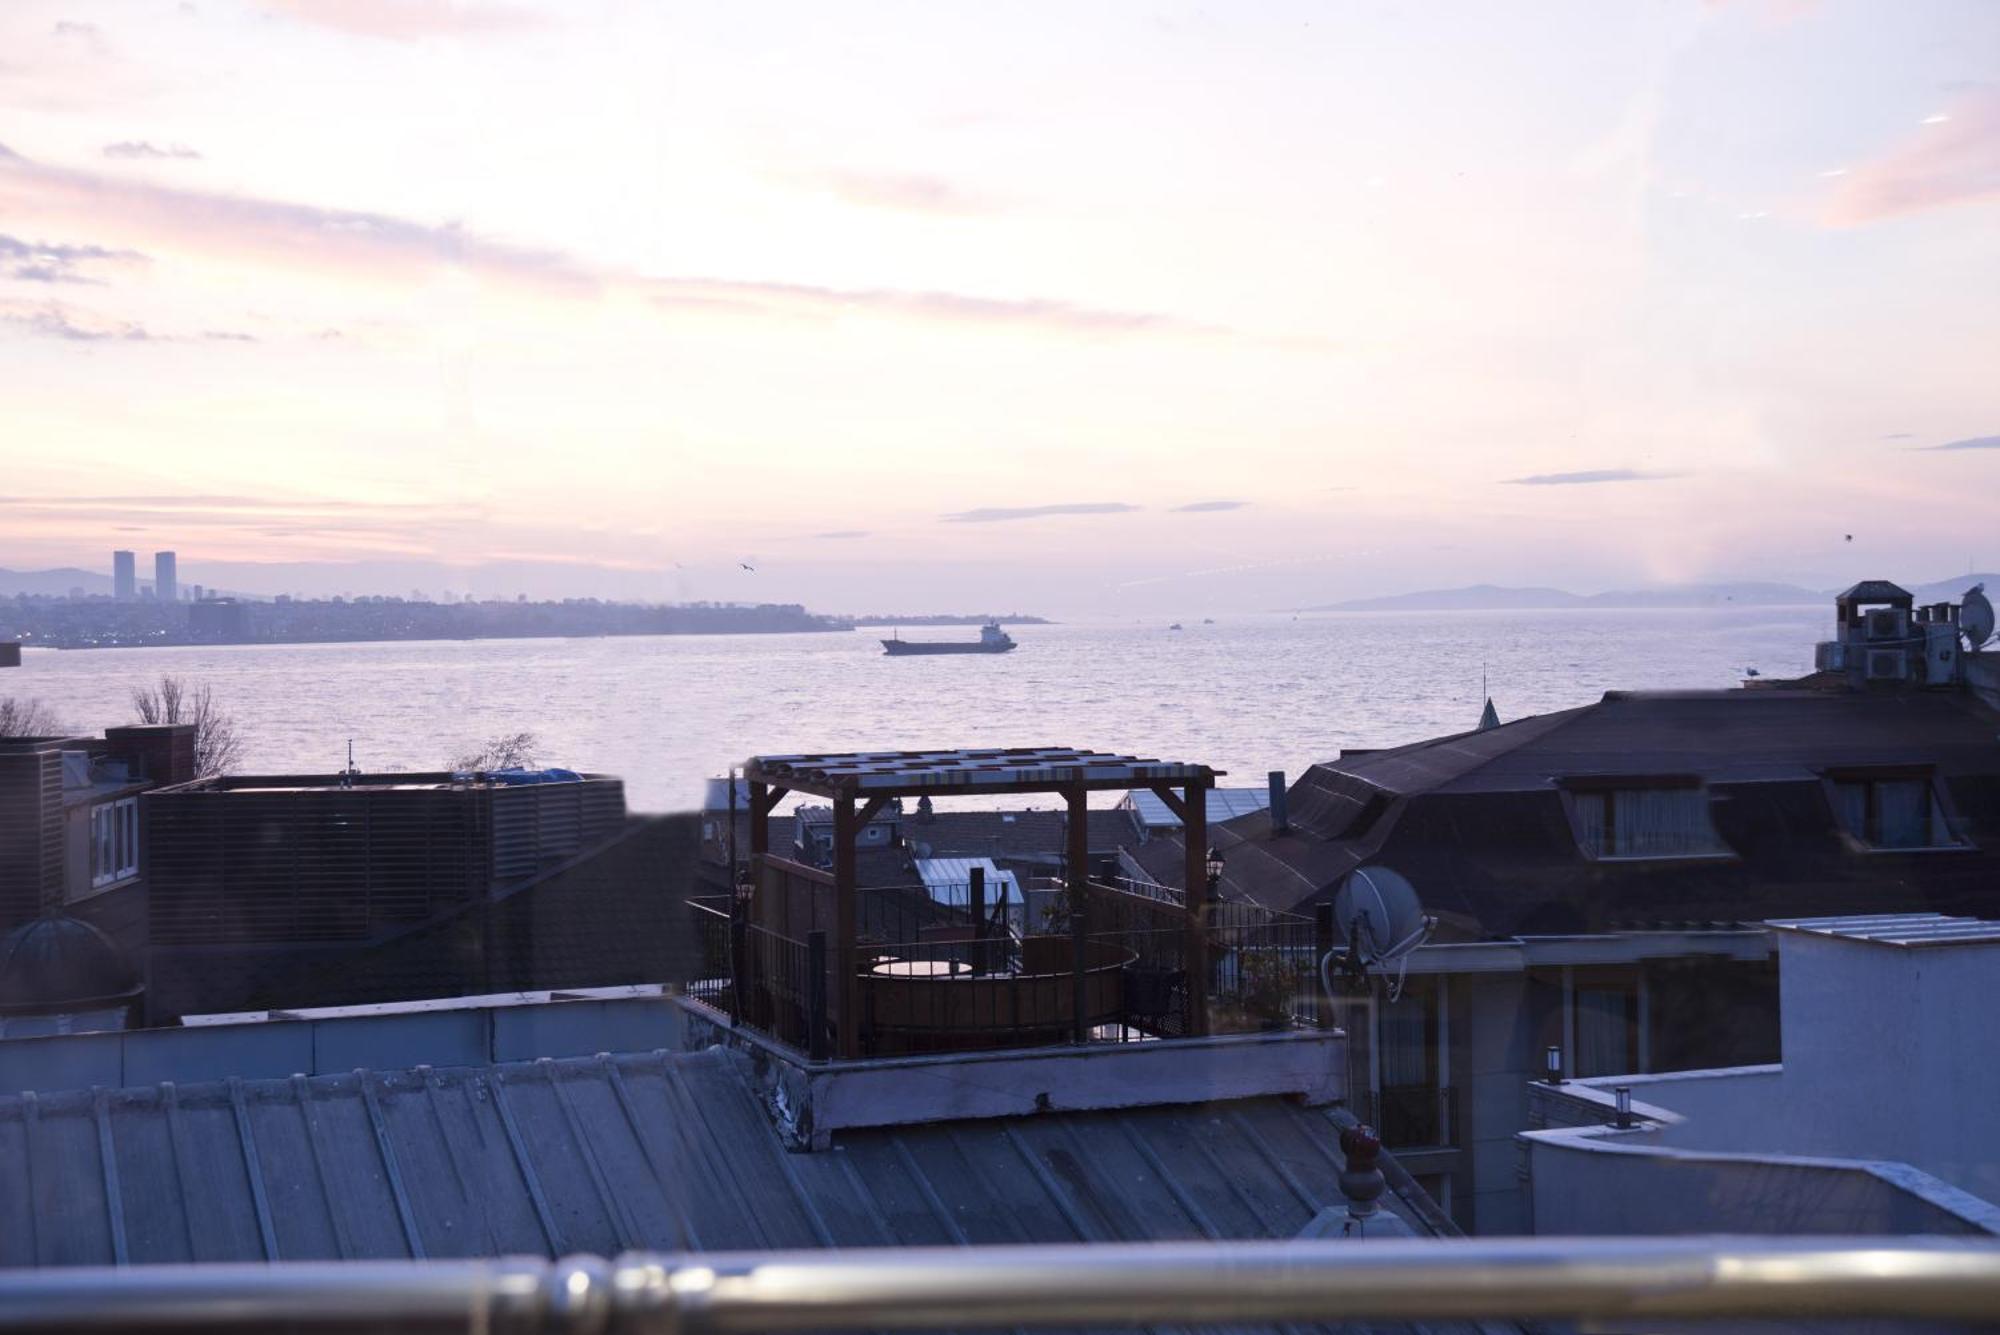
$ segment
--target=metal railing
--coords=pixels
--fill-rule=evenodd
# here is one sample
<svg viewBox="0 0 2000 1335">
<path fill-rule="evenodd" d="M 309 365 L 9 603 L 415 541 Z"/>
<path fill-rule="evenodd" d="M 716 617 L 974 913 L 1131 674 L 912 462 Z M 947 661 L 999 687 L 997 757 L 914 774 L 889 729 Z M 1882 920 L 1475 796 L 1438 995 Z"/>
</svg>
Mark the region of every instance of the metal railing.
<svg viewBox="0 0 2000 1335">
<path fill-rule="evenodd" d="M 0 1276 L 0 1331 L 216 1332 L 257 1330 L 478 1332 L 482 1335 L 724 1335 L 838 1329 L 983 1329 L 1471 1319 L 1670 1320 L 1867 1319 L 1990 1324 L 2000 1312 L 2000 1242 L 1897 1238 L 1340 1240 L 906 1249 L 565 1259 L 560 1261 L 291 1263 L 41 1269 Z"/>
<path fill-rule="evenodd" d="M 855 1052 L 864 1055 L 1077 1043 L 1116 1043 L 1319 1025 L 1331 1018 L 1319 988 L 1316 960 L 1329 947 L 1315 921 L 1242 902 L 1216 903 L 1205 908 L 1206 975 L 1195 978 L 1190 923 L 1181 904 L 1094 882 L 1077 898 L 1070 890 L 1037 883 L 1028 906 L 981 901 L 982 913 L 930 902 L 921 888 L 862 890 L 854 997 Z M 701 947 L 698 977 L 685 980 L 689 994 L 727 1012 L 734 1020 L 816 1057 L 835 1049 L 844 1018 L 829 978 L 825 932 L 807 933 L 803 939 L 749 923 L 749 902 L 724 896 L 688 901 Z M 1197 1024 L 1196 1001 L 1203 996 L 1208 1008 Z"/>
</svg>

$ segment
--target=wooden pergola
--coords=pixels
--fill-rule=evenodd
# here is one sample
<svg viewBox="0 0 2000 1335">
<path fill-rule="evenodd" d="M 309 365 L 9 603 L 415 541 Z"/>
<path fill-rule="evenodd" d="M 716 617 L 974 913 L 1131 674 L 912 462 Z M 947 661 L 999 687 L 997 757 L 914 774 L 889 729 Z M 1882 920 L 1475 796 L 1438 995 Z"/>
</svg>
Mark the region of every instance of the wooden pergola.
<svg viewBox="0 0 2000 1335">
<path fill-rule="evenodd" d="M 857 1016 L 858 957 L 856 849 L 859 834 L 891 799 L 913 797 L 1061 795 L 1068 809 L 1066 863 L 1068 889 L 1080 899 L 1087 891 L 1089 852 L 1088 799 L 1091 792 L 1144 788 L 1153 792 L 1182 820 L 1185 833 L 1185 907 L 1191 1012 L 1199 1031 L 1206 1031 L 1208 934 L 1206 930 L 1207 796 L 1220 772 L 1205 766 L 1059 747 L 764 755 L 747 762 L 752 869 L 760 887 L 769 858 L 769 813 L 791 792 L 826 798 L 833 807 L 834 945 L 840 1016 Z M 840 1056 L 858 1056 L 858 1029 L 850 1017 L 839 1026 Z"/>
</svg>

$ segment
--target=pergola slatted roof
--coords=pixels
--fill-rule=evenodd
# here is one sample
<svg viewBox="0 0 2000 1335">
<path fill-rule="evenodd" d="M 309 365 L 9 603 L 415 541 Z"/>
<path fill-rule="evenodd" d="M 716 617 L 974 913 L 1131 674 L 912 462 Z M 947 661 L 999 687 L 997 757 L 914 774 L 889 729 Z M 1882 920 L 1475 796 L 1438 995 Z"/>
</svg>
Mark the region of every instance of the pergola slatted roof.
<svg viewBox="0 0 2000 1335">
<path fill-rule="evenodd" d="M 892 751 L 761 756 L 752 759 L 744 771 L 746 779 L 799 792 L 828 796 L 899 796 L 943 792 L 971 793 L 1044 792 L 1065 788 L 1112 789 L 1138 785 L 1211 786 L 1218 773 L 1207 766 L 1065 747 L 1008 748 Z"/>
</svg>

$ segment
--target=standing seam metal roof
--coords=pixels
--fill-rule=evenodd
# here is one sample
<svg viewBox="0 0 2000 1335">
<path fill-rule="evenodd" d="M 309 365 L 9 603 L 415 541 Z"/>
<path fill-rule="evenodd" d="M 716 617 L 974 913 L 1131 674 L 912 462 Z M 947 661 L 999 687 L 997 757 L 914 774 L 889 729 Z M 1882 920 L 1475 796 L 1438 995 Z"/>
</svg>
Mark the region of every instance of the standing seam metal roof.
<svg viewBox="0 0 2000 1335">
<path fill-rule="evenodd" d="M 746 1075 L 747 1058 L 717 1048 L 697 1053 L 571 1059 L 471 1069 L 402 1071 L 14 1096 L 0 1101 L 0 1266 L 609 1253 L 631 1248 L 708 1249 L 1290 1237 L 1328 1206 L 1340 1206 L 1338 1132 L 1326 1113 L 1279 1100 L 988 1120 L 842 1133 L 828 1152 L 786 1152 Z"/>
</svg>

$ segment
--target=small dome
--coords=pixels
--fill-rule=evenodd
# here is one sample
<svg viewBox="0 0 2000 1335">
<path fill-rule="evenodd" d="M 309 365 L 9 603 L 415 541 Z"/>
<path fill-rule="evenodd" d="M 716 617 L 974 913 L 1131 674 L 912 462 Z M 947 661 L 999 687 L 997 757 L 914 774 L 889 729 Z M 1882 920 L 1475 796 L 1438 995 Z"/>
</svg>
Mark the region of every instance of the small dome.
<svg viewBox="0 0 2000 1335">
<path fill-rule="evenodd" d="M 72 917 L 47 916 L 24 923 L 0 940 L 0 1009 L 51 1009 L 79 1003 L 120 1000 L 139 990 L 137 972 L 119 948 L 97 927 Z"/>
</svg>

